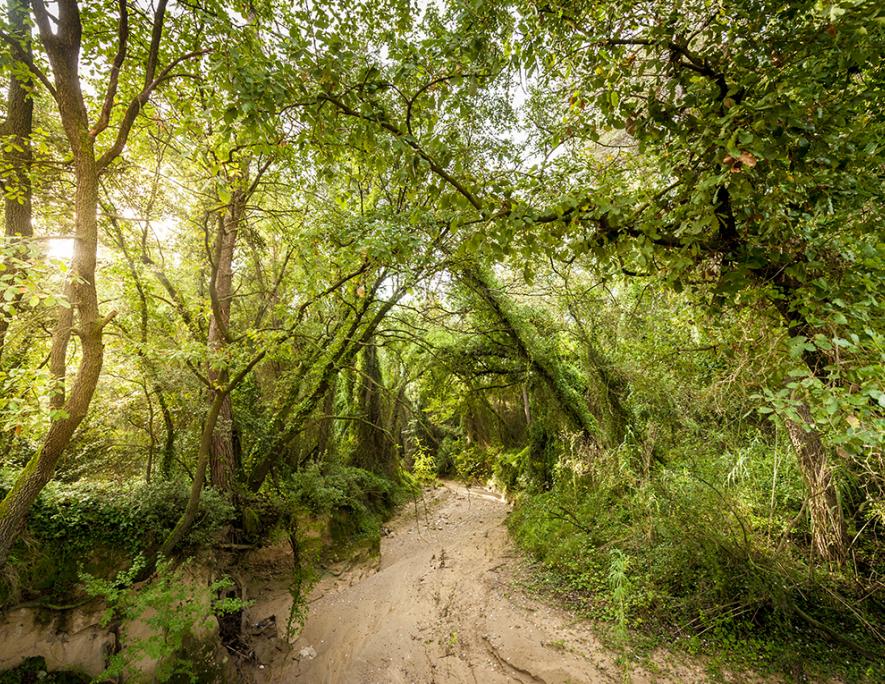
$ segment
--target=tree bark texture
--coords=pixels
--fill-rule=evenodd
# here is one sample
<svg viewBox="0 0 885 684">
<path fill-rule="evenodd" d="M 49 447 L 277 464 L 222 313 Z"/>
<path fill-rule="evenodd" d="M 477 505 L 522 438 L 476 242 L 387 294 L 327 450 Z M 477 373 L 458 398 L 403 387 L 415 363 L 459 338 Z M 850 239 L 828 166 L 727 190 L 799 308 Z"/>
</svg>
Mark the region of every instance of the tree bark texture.
<svg viewBox="0 0 885 684">
<path fill-rule="evenodd" d="M 221 356 L 227 345 L 233 289 L 233 261 L 240 221 L 245 210 L 245 194 L 239 190 L 235 190 L 223 217 L 219 220 L 215 248 L 215 261 L 210 286 L 210 295 L 212 302 L 212 314 L 209 325 L 208 344 L 211 354 Z M 230 395 L 224 397 L 212 438 L 209 469 L 211 484 L 221 491 L 229 492 L 233 490 L 236 480 L 236 462 L 233 443 L 233 419 Z M 228 380 L 228 371 L 210 362 L 208 378 L 214 388 L 224 386 Z M 213 402 L 219 390 L 211 389 L 209 402 Z"/>
<path fill-rule="evenodd" d="M 797 461 L 806 486 L 808 507 L 812 530 L 812 547 L 817 554 L 828 563 L 840 564 L 845 561 L 848 551 L 844 513 L 840 504 L 836 482 L 820 433 L 814 425 L 809 408 L 806 404 L 802 403 L 796 408 L 801 421 L 785 420 L 789 436 L 797 456 Z M 774 308 L 780 313 L 791 336 L 813 336 L 814 328 L 801 313 L 789 305 L 793 297 L 789 284 L 781 282 L 780 287 L 788 296 L 783 299 L 773 301 Z M 825 381 L 828 360 L 822 350 L 805 350 L 802 355 L 803 360 L 811 373 Z"/>
<path fill-rule="evenodd" d="M 828 462 L 826 452 L 818 432 L 812 428 L 810 410 L 802 403 L 798 408 L 801 423 L 788 419 L 786 425 L 790 439 L 796 452 L 799 466 L 806 484 L 808 501 L 808 508 L 811 520 L 813 550 L 828 563 L 842 564 L 847 556 L 847 544 L 844 517 L 837 494 L 837 490 L 833 472 Z"/>
</svg>

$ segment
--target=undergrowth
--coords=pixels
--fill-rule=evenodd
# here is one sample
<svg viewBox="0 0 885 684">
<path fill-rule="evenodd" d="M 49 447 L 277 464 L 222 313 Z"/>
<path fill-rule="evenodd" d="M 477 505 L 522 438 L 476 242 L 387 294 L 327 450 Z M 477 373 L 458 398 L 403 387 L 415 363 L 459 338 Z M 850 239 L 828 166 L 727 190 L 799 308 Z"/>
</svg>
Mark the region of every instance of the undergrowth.
<svg viewBox="0 0 885 684">
<path fill-rule="evenodd" d="M 72 484 L 50 482 L 37 499 L 31 511 L 22 541 L 15 547 L 0 584 L 0 606 L 39 596 L 53 602 L 68 601 L 77 582 L 80 568 L 95 575 L 109 577 L 126 566 L 135 554 L 152 552 L 172 529 L 186 504 L 189 490 L 187 483 L 157 480 L 149 484 L 83 481 Z M 215 490 L 208 488 L 203 493 L 196 522 L 185 540 L 185 551 L 212 544 L 236 515 L 233 506 Z M 0 498 L 10 486 L 15 473 L 5 468 L 0 473 Z"/>
<path fill-rule="evenodd" d="M 157 663 L 149 681 L 212 681 L 218 676 L 214 650 L 214 617 L 241 612 L 248 603 L 224 594 L 235 585 L 229 577 L 223 577 L 206 584 L 185 565 L 174 567 L 166 560 L 160 559 L 151 580 L 143 586 L 133 586 L 133 581 L 146 564 L 143 557 L 137 556 L 129 569 L 121 572 L 111 581 L 85 574 L 81 578 L 89 595 L 103 598 L 108 607 L 100 623 L 105 627 L 113 620 L 122 620 L 121 637 L 122 649 L 111 656 L 107 669 L 95 679 L 101 681 L 123 679 L 127 681 L 147 681 L 143 670 L 146 663 Z"/>
<path fill-rule="evenodd" d="M 729 662 L 729 666 L 781 672 L 798 677 L 837 674 L 851 681 L 882 681 L 885 677 L 881 626 L 885 605 L 881 586 L 856 574 L 851 568 L 833 569 L 807 562 L 804 546 L 811 535 L 801 515 L 801 494 L 795 490 L 796 474 L 782 475 L 791 465 L 780 460 L 781 478 L 772 482 L 772 454 L 759 449 L 743 457 L 736 474 L 734 453 L 679 461 L 646 477 L 639 475 L 634 452 L 627 448 L 592 454 L 563 449 L 551 489 L 524 489 L 508 522 L 516 541 L 539 561 L 539 582 L 589 616 L 612 624 L 615 642 L 624 643 L 627 628 L 652 640 L 630 640 L 645 644 L 675 643 L 692 653 L 706 653 Z M 855 555 L 875 554 L 875 550 L 858 548 Z"/>
</svg>

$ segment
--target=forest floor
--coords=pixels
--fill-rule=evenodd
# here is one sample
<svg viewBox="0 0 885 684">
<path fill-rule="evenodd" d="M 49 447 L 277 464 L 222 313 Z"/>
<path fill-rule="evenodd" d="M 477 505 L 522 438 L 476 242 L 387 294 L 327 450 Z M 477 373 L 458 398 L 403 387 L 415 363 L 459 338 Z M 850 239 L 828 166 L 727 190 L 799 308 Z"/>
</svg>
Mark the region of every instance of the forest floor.
<svg viewBox="0 0 885 684">
<path fill-rule="evenodd" d="M 660 650 L 638 659 L 602 643 L 596 626 L 522 589 L 527 563 L 511 543 L 504 522 L 510 506 L 496 493 L 449 482 L 425 494 L 422 502 L 404 507 L 389 525 L 382 540 L 380 556 L 331 573 L 317 583 L 310 594 L 308 615 L 302 631 L 293 645 L 275 636 L 263 644 L 252 638 L 257 660 L 240 675 L 255 682 L 302 682 L 314 684 L 479 683 L 707 682 L 708 678 L 701 660 Z M 278 616 L 287 614 L 288 594 L 268 574 L 266 587 L 252 587 L 256 602 L 248 611 L 247 620 L 258 625 L 264 616 L 277 614 L 277 632 L 285 631 Z M 744 673 L 733 681 L 761 681 Z"/>
</svg>

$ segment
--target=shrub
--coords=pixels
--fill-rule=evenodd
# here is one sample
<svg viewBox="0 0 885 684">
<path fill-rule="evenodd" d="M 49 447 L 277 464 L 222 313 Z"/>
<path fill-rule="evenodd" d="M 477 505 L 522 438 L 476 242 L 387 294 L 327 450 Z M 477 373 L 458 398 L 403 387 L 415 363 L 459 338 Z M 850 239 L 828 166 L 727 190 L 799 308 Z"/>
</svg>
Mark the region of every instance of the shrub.
<svg viewBox="0 0 885 684">
<path fill-rule="evenodd" d="M 13 583 L 8 576 L 0 585 L 0 603 L 5 604 L 16 601 L 24 595 L 45 594 L 61 598 L 77 583 L 77 571 L 80 566 L 99 576 L 113 574 L 134 555 L 157 546 L 174 526 L 186 504 L 189 493 L 187 483 L 166 481 L 126 484 L 81 481 L 74 484 L 51 482 L 42 491 L 31 510 L 24 540 L 14 548 L 11 565 L 15 574 Z M 204 490 L 196 523 L 185 539 L 186 545 L 197 546 L 209 544 L 217 538 L 220 530 L 234 519 L 234 508 L 221 494 L 210 488 Z M 4 495 L 14 479 L 15 473 L 5 470 L 0 472 L 0 496 Z"/>
<path fill-rule="evenodd" d="M 332 463 L 318 464 L 314 463 L 292 474 L 284 483 L 283 489 L 288 500 L 294 505 L 305 509 L 314 515 L 328 514 L 341 509 L 349 509 L 365 513 L 378 513 L 387 511 L 392 507 L 393 484 L 382 476 L 361 468 Z"/>
<path fill-rule="evenodd" d="M 41 493 L 31 510 L 28 526 L 29 532 L 39 543 L 60 543 L 69 551 L 85 552 L 96 546 L 108 546 L 124 549 L 135 553 L 160 540 L 173 528 L 186 504 L 189 493 L 188 483 L 158 480 L 149 484 L 139 483 L 127 484 L 81 481 L 74 484 L 50 483 Z M 196 523 L 186 539 L 187 544 L 199 545 L 211 542 L 221 528 L 234 518 L 234 510 L 231 504 L 214 489 L 204 490 Z M 0 488 L 3 496 L 10 485 L 10 472 L 4 471 L 0 477 Z"/>
<path fill-rule="evenodd" d="M 145 563 L 139 555 L 129 569 L 110 581 L 83 574 L 82 579 L 89 595 L 103 597 L 109 606 L 103 620 L 105 626 L 113 619 L 123 619 L 122 650 L 111 657 L 109 667 L 96 680 L 124 677 L 134 681 L 144 681 L 144 674 L 140 671 L 145 659 L 156 661 L 157 667 L 150 680 L 162 682 L 187 679 L 193 681 L 215 680 L 212 670 L 217 667 L 213 661 L 214 651 L 209 637 L 214 636 L 211 617 L 240 612 L 249 604 L 237 598 L 226 597 L 224 592 L 234 586 L 231 579 L 224 577 L 200 588 L 188 574 L 186 565 L 174 569 L 163 558 L 158 562 L 155 574 L 150 583 L 137 588 L 130 585 Z M 135 639 L 126 628 L 140 621 L 149 628 L 148 635 Z"/>
<path fill-rule="evenodd" d="M 508 492 L 513 492 L 526 489 L 528 484 L 526 476 L 527 468 L 527 462 L 530 457 L 531 447 L 526 447 L 520 450 L 509 450 L 501 452 L 494 461 L 492 467 L 494 479 L 501 488 Z"/>
<path fill-rule="evenodd" d="M 422 487 L 431 485 L 435 483 L 439 472 L 438 465 L 433 455 L 429 452 L 421 445 L 416 451 L 412 469 L 412 474 L 418 487 Z"/>
<path fill-rule="evenodd" d="M 462 440 L 458 436 L 447 435 L 441 442 L 434 456 L 435 474 L 441 477 L 452 476 L 455 472 L 455 456 L 462 446 Z M 423 448 L 419 448 L 418 453 L 425 451 Z"/>
<path fill-rule="evenodd" d="M 474 445 L 464 447 L 455 453 L 454 459 L 455 471 L 459 479 L 469 484 L 488 481 L 492 472 L 491 463 L 498 452 L 486 450 Z"/>
<path fill-rule="evenodd" d="M 824 653 L 835 648 L 839 658 L 863 668 L 870 666 L 857 653 L 879 650 L 872 630 L 882 609 L 881 599 L 848 576 L 810 567 L 800 547 L 784 543 L 790 539 L 804 540 L 809 532 L 796 514 L 801 505 L 796 483 L 798 477 L 789 461 L 779 460 L 780 476 L 772 485 L 772 460 L 778 453 L 760 448 L 750 453 L 725 452 L 670 465 L 647 479 L 631 471 L 632 450 L 627 447 L 597 454 L 590 460 L 565 445 L 561 450 L 553 489 L 522 493 L 508 523 L 518 543 L 538 559 L 549 584 L 595 616 L 614 622 L 620 635 L 626 626 L 642 628 L 668 638 L 681 634 L 690 644 L 696 639 L 714 640 L 733 654 L 774 662 L 780 667 L 795 666 L 795 653 L 807 653 L 810 644 L 829 642 L 820 652 L 823 664 L 833 657 Z M 504 453 L 495 466 L 500 478 L 518 484 L 525 471 L 520 468 L 523 454 Z"/>
</svg>

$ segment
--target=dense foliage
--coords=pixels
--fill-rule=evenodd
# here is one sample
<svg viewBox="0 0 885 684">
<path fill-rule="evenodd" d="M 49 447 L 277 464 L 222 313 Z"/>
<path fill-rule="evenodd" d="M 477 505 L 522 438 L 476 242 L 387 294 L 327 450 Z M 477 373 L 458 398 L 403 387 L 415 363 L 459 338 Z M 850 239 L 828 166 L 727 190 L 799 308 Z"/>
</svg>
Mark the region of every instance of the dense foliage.
<svg viewBox="0 0 885 684">
<path fill-rule="evenodd" d="M 402 497 L 437 474 L 497 485 L 517 500 L 511 532 L 540 561 L 540 577 L 595 615 L 654 636 L 678 634 L 690 649 L 710 640 L 786 670 L 840 665 L 852 677 L 881 675 L 885 514 L 883 288 L 885 197 L 885 11 L 873 0 L 572 2 L 524 0 L 366 0 L 359 2 L 8 0 L 0 63 L 6 95 L 0 139 L 5 236 L 0 247 L 0 561 L 3 603 L 75 593 L 80 565 L 104 582 L 142 553 L 146 577 L 159 559 L 287 537 L 300 578 L 308 574 L 318 527 L 325 544 L 378 538 L 382 519 Z"/>
</svg>

